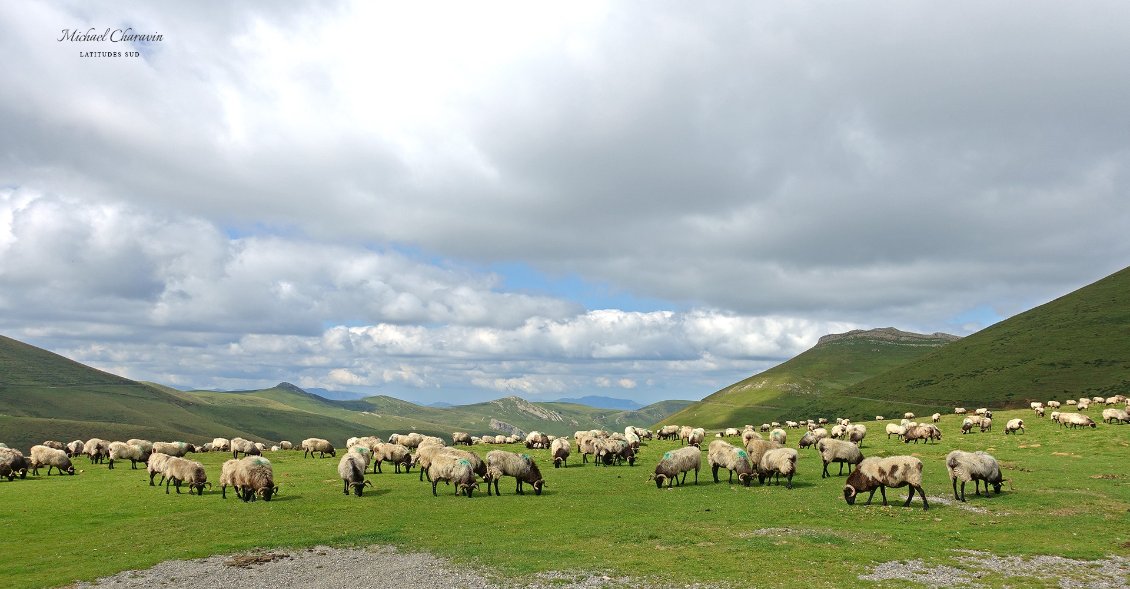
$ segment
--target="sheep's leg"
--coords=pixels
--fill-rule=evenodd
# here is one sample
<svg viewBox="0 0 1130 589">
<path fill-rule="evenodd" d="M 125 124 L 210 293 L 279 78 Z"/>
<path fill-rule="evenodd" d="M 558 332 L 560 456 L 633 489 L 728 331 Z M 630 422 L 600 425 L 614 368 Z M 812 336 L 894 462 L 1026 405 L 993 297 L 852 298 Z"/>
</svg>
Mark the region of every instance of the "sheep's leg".
<svg viewBox="0 0 1130 589">
<path fill-rule="evenodd" d="M 522 483 L 521 479 L 516 477 L 516 494 L 524 494 Z"/>
<path fill-rule="evenodd" d="M 883 506 L 888 506 L 888 502 L 886 497 L 885 494 L 885 486 L 881 485 L 880 485 L 879 489 L 881 493 L 883 501 Z"/>
<path fill-rule="evenodd" d="M 697 486 L 698 482 L 698 477 L 699 471 L 697 467 L 694 472 L 695 472 L 695 483 Z"/>
<path fill-rule="evenodd" d="M 166 494 L 169 494 L 169 484 L 171 483 L 171 479 L 170 479 L 165 482 L 166 490 Z M 179 494 L 179 490 L 178 488 L 178 492 Z"/>
<path fill-rule="evenodd" d="M 957 481 L 956 477 L 952 479 L 951 478 L 952 483 L 954 496 L 955 500 L 959 500 L 959 498 L 957 488 Z"/>
<path fill-rule="evenodd" d="M 924 507 L 924 511 L 928 509 L 928 503 L 927 498 L 923 489 L 921 486 L 918 486 L 917 489 L 920 496 L 923 502 Z"/>
<path fill-rule="evenodd" d="M 720 482 L 718 475 L 719 465 L 715 464 L 713 465 L 712 466 L 712 470 L 715 484 L 716 483 Z M 732 481 L 732 470 L 731 472 L 731 483 Z"/>
<path fill-rule="evenodd" d="M 841 462 L 839 462 L 839 475 L 837 476 L 842 476 L 843 474 L 843 468 L 844 464 L 841 460 Z"/>
<path fill-rule="evenodd" d="M 347 497 L 349 493 L 349 482 L 343 479 L 343 492 Z"/>
<path fill-rule="evenodd" d="M 909 489 L 909 493 L 906 501 L 903 506 L 908 508 L 915 493 L 915 487 L 910 485 Z M 924 500 L 924 494 L 923 498 Z"/>
<path fill-rule="evenodd" d="M 495 496 L 500 496 L 501 494 L 500 492 L 498 479 L 497 478 L 493 480 L 495 491 Z"/>
<path fill-rule="evenodd" d="M 866 505 L 870 505 L 872 502 L 874 494 L 877 489 L 872 489 L 870 492 Z"/>
<path fill-rule="evenodd" d="M 965 491 L 966 481 L 963 480 L 961 484 L 961 496 L 960 500 L 963 502 L 967 501 L 966 500 L 965 495 Z"/>
<path fill-rule="evenodd" d="M 787 475 L 787 479 L 786 488 L 791 490 L 792 488 L 791 481 L 793 474 L 791 473 Z"/>
<path fill-rule="evenodd" d="M 828 462 L 824 462 L 822 476 L 822 478 L 826 478 L 831 476 L 829 472 L 828 471 Z"/>
<path fill-rule="evenodd" d="M 48 465 L 47 476 L 50 476 L 51 472 L 51 470 L 53 467 L 53 465 Z M 61 474 L 61 469 L 60 472 Z"/>
<path fill-rule="evenodd" d="M 433 480 L 432 483 L 433 497 L 438 497 L 437 491 L 436 489 L 438 484 L 438 480 Z"/>
<path fill-rule="evenodd" d="M 225 499 L 226 499 L 226 489 L 227 485 L 222 485 L 221 488 L 222 494 L 222 498 Z"/>
</svg>

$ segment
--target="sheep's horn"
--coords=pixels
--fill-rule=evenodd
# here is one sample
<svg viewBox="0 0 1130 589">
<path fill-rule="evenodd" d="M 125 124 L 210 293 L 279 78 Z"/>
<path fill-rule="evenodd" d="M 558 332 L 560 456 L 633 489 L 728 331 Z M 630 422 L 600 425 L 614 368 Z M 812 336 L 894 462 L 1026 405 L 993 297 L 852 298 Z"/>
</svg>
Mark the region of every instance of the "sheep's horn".
<svg viewBox="0 0 1130 589">
<path fill-rule="evenodd" d="M 852 486 L 851 485 L 847 485 L 844 487 L 851 489 L 851 496 L 853 497 L 857 494 L 857 490 Z"/>
<path fill-rule="evenodd" d="M 365 480 L 363 484 L 363 486 L 367 486 L 372 487 L 374 486 L 371 481 L 367 480 Z"/>
<path fill-rule="evenodd" d="M 212 487 L 212 483 L 211 482 L 207 482 L 203 484 L 208 487 L 211 491 Z"/>
</svg>

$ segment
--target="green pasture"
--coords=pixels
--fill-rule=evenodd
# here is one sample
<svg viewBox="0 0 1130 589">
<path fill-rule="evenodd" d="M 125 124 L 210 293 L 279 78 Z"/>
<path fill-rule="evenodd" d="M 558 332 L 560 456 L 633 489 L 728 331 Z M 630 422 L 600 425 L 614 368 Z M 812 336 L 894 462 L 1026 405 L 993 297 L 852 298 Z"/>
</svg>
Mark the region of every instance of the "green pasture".
<svg viewBox="0 0 1130 589">
<path fill-rule="evenodd" d="M 1094 430 L 1065 430 L 1026 411 L 998 412 L 993 433 L 959 435 L 958 416 L 942 418 L 943 442 L 924 446 L 887 440 L 881 423 L 869 423 L 864 455 L 916 454 L 926 465 L 924 487 L 932 500 L 927 512 L 918 499 L 904 509 L 905 489 L 888 491 L 891 507 L 846 505 L 841 494 L 844 478 L 820 479 L 821 463 L 814 450 L 802 450 L 793 489 L 713 483 L 704 455 L 698 484 L 660 490 L 645 480 L 660 455 L 679 443 L 650 441 L 636 466 L 594 467 L 573 456 L 567 469 L 553 469 L 546 451 L 528 451 L 538 460 L 548 483 L 544 495 L 515 495 L 512 479 L 502 483 L 502 497 L 455 497 L 452 488 L 441 484 L 439 498 L 412 473 L 368 475 L 376 487 L 360 498 L 343 495 L 335 459 L 304 459 L 300 452 L 269 453 L 282 494 L 268 503 L 221 499 L 218 487 L 200 496 L 166 494 L 164 488 L 149 487 L 144 469 L 110 469 L 78 457 L 79 474 L 0 481 L 0 571 L 0 587 L 54 587 L 153 565 L 167 559 L 186 559 L 262 548 L 386 544 L 433 553 L 488 569 L 508 580 L 551 569 L 638 578 L 642 584 L 700 583 L 725 586 L 906 586 L 905 582 L 870 583 L 856 578 L 878 562 L 915 559 L 962 568 L 962 548 L 1004 555 L 1053 555 L 1089 560 L 1130 553 L 1130 427 L 1101 424 Z M 1011 482 L 998 497 L 976 497 L 967 488 L 968 505 L 954 503 L 942 458 L 954 448 L 989 451 L 998 458 Z M 214 482 L 226 454 L 189 455 L 205 464 Z M 1020 415 L 1028 426 L 1025 434 L 1004 436 L 1003 423 Z M 979 580 L 991 586 L 1026 585 L 1022 580 L 990 575 Z M 789 446 L 796 447 L 800 430 L 789 430 Z M 499 446 L 474 446 L 482 454 Z"/>
</svg>

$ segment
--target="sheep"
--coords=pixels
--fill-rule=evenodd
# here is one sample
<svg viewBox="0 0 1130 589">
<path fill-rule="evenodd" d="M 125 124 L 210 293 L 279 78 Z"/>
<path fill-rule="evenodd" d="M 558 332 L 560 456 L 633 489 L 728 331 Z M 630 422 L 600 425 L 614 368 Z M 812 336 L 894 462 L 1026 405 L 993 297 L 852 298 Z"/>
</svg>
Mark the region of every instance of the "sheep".
<svg viewBox="0 0 1130 589">
<path fill-rule="evenodd" d="M 165 479 L 164 472 L 166 463 L 171 457 L 170 455 L 155 451 L 150 456 L 147 462 L 147 470 L 149 477 L 149 485 L 154 486 L 153 478 L 158 474 L 162 475 L 161 479 L 158 484 L 163 483 Z"/>
<path fill-rule="evenodd" d="M 83 451 L 85 444 L 84 440 L 75 440 L 68 443 L 66 449 L 68 456 L 73 458 L 83 453 Z"/>
<path fill-rule="evenodd" d="M 990 411 L 986 408 L 982 407 L 975 410 L 975 414 L 978 415 L 985 415 Z"/>
<path fill-rule="evenodd" d="M 428 468 L 428 476 L 432 483 L 433 496 L 438 496 L 436 489 L 439 482 L 443 481 L 449 484 L 455 483 L 456 495 L 463 493 L 470 499 L 474 490 L 478 487 L 471 463 L 467 459 L 446 456 L 432 463 Z"/>
<path fill-rule="evenodd" d="M 1046 405 L 1048 408 L 1057 409 L 1061 407 L 1061 403 L 1059 401 L 1051 400 L 1053 401 L 1048 401 Z M 1068 404 L 1073 404 L 1073 403 L 1069 401 Z"/>
<path fill-rule="evenodd" d="M 517 454 L 500 450 L 495 450 L 487 453 L 487 471 L 489 476 L 487 480 L 488 486 L 493 482 L 495 494 L 499 495 L 499 476 L 510 476 L 515 478 L 517 482 L 516 493 L 523 494 L 523 483 L 527 483 L 532 486 L 536 495 L 540 495 L 545 484 L 544 480 L 537 465 L 529 455 L 523 454 Z"/>
<path fill-rule="evenodd" d="M 1088 398 L 1080 398 L 1076 404 L 1077 409 L 1082 410 L 1087 410 L 1091 402 Z"/>
<path fill-rule="evenodd" d="M 194 453 L 196 450 L 194 445 L 175 440 L 174 442 L 155 442 L 151 451 L 165 454 L 176 457 L 182 457 L 189 453 Z"/>
<path fill-rule="evenodd" d="M 38 476 L 38 469 L 42 466 L 47 466 L 47 474 L 49 476 L 53 467 L 61 474 L 65 471 L 69 475 L 75 475 L 75 469 L 65 451 L 43 445 L 36 445 L 31 448 L 29 459 L 29 464 L 33 475 Z"/>
<path fill-rule="evenodd" d="M 178 495 L 182 484 L 188 484 L 190 496 L 195 489 L 202 497 L 204 486 L 211 488 L 211 484 L 207 482 L 206 472 L 202 464 L 184 458 L 172 456 L 166 461 L 164 467 L 166 494 L 169 494 L 169 485 L 174 484 Z"/>
<path fill-rule="evenodd" d="M 726 437 L 738 437 L 741 435 L 741 431 L 737 428 L 734 428 L 726 428 L 722 434 Z"/>
<path fill-rule="evenodd" d="M 939 422 L 941 418 L 941 414 L 936 412 L 937 413 L 932 414 L 931 418 L 933 423 L 937 423 Z"/>
<path fill-rule="evenodd" d="M 605 465 L 620 464 L 626 460 L 630 466 L 634 466 L 635 458 L 635 450 L 627 441 L 615 438 L 597 438 L 594 442 L 594 465 Z"/>
<path fill-rule="evenodd" d="M 469 446 L 472 445 L 472 440 L 471 435 L 467 432 L 452 432 L 452 445 L 464 444 Z"/>
<path fill-rule="evenodd" d="M 787 444 L 787 434 L 785 430 L 778 428 L 772 430 L 769 436 L 770 440 L 777 442 L 783 445 Z"/>
<path fill-rule="evenodd" d="M 586 433 L 579 438 L 577 442 L 578 450 L 582 455 L 582 464 L 587 463 L 588 457 L 590 454 L 594 456 L 594 461 L 597 451 L 599 450 L 598 445 L 600 438 Z"/>
<path fill-rule="evenodd" d="M 212 444 L 212 451 L 222 452 L 226 452 L 231 450 L 231 440 L 222 437 L 218 437 L 213 439 Z"/>
<path fill-rule="evenodd" d="M 46 440 L 41 445 L 54 449 L 60 450 L 65 452 L 67 449 L 66 445 L 62 442 L 53 440 Z"/>
<path fill-rule="evenodd" d="M 797 447 L 801 449 L 814 446 L 821 438 L 816 435 L 813 431 L 807 431 L 801 438 Z"/>
<path fill-rule="evenodd" d="M 907 428 L 904 426 L 897 424 L 891 423 L 886 425 L 885 430 L 889 440 L 892 434 L 893 435 L 900 439 L 905 435 Z"/>
<path fill-rule="evenodd" d="M 679 426 L 667 425 L 660 428 L 657 434 L 657 438 L 660 440 L 667 440 L 674 439 L 678 434 L 679 430 Z"/>
<path fill-rule="evenodd" d="M 755 439 L 762 440 L 763 438 L 759 433 L 752 429 L 745 429 L 742 433 L 742 438 L 743 446 L 749 443 L 749 441 Z"/>
<path fill-rule="evenodd" d="M 8 478 L 9 482 L 18 477 L 24 479 L 29 468 L 29 464 L 27 458 L 20 451 L 6 447 L 0 448 L 0 476 Z"/>
<path fill-rule="evenodd" d="M 754 472 L 754 466 L 749 462 L 749 453 L 742 448 L 738 448 L 723 440 L 716 440 L 711 442 L 708 448 L 708 464 L 711 466 L 715 484 L 719 482 L 718 473 L 719 468 L 726 468 L 729 472 L 729 483 L 732 483 L 733 475 L 737 472 L 740 483 L 746 486 L 750 485 Z"/>
<path fill-rule="evenodd" d="M 412 458 L 411 466 L 418 466 L 419 472 L 419 480 L 422 481 L 427 474 L 433 460 L 445 447 L 432 444 L 427 444 L 418 449 L 416 453 Z"/>
<path fill-rule="evenodd" d="M 690 446 L 666 452 L 657 464 L 653 473 L 648 480 L 655 480 L 657 488 L 662 488 L 663 482 L 667 480 L 668 488 L 672 487 L 679 474 L 683 475 L 680 485 L 684 484 L 688 472 L 693 470 L 695 474 L 695 484 L 697 485 L 698 474 L 701 464 L 701 450 L 697 447 Z"/>
<path fill-rule="evenodd" d="M 874 419 L 876 421 L 884 421 L 886 418 L 882 415 L 876 415 Z"/>
<path fill-rule="evenodd" d="M 1114 408 L 1103 409 L 1102 416 L 1104 422 L 1108 422 L 1112 424 L 1116 422 L 1121 423 L 1130 422 L 1130 414 L 1125 410 Z"/>
<path fill-rule="evenodd" d="M 279 445 L 282 450 L 292 450 L 293 448 L 293 443 L 289 441 L 285 440 L 281 441 L 280 441 Z"/>
<path fill-rule="evenodd" d="M 239 488 L 235 486 L 234 477 L 235 470 L 239 467 L 240 460 L 236 459 L 229 459 L 222 464 L 219 480 L 219 485 L 221 486 L 222 498 L 226 499 L 226 490 L 228 486 L 232 486 L 238 497 L 241 496 Z"/>
<path fill-rule="evenodd" d="M 966 434 L 970 432 L 974 426 L 980 426 L 980 416 L 970 416 L 972 417 L 967 417 L 962 421 L 961 428 L 962 434 Z M 974 417 L 978 418 L 974 421 Z"/>
<path fill-rule="evenodd" d="M 336 457 L 336 451 L 332 444 L 327 440 L 318 438 L 308 438 L 302 441 L 301 447 L 304 451 L 304 458 L 308 456 L 313 458 L 313 454 L 317 452 L 320 458 L 324 458 L 325 454 L 328 454 L 332 457 Z"/>
<path fill-rule="evenodd" d="M 861 447 L 863 439 L 866 435 L 866 427 L 861 424 L 853 424 L 846 427 L 845 438 L 850 442 L 855 444 Z"/>
<path fill-rule="evenodd" d="M 961 415 L 966 414 L 967 412 L 966 408 L 962 407 L 955 407 L 954 410 L 954 414 Z"/>
<path fill-rule="evenodd" d="M 381 468 L 381 462 L 389 462 L 393 464 L 395 472 L 399 474 L 403 465 L 405 472 L 409 472 L 414 460 L 408 448 L 402 445 L 390 443 L 381 443 L 373 449 L 372 461 L 374 465 L 374 472 L 379 473 L 383 472 Z"/>
<path fill-rule="evenodd" d="M 919 440 L 926 442 L 933 440 L 941 441 L 942 437 L 940 430 L 934 424 L 919 424 L 912 427 L 908 427 L 904 433 L 903 438 L 903 443 L 910 443 L 912 440 L 916 445 Z"/>
<path fill-rule="evenodd" d="M 1066 401 L 1065 404 L 1069 406 L 1074 406 L 1077 404 L 1076 400 L 1072 399 L 1070 399 Z"/>
<path fill-rule="evenodd" d="M 230 448 L 233 458 L 239 458 L 238 454 L 242 453 L 246 456 L 257 455 L 261 455 L 261 449 L 257 447 L 254 442 L 238 437 L 230 439 Z"/>
<path fill-rule="evenodd" d="M 532 431 L 525 437 L 524 442 L 527 449 L 547 449 L 549 446 L 548 436 L 540 431 Z"/>
<path fill-rule="evenodd" d="M 1024 430 L 1024 424 L 1023 419 L 1015 418 L 1008 421 L 1005 426 L 1004 432 L 1006 435 L 1010 433 L 1023 432 Z"/>
<path fill-rule="evenodd" d="M 907 419 L 914 419 L 916 415 L 912 412 L 907 412 L 905 413 L 904 414 L 904 418 Z"/>
<path fill-rule="evenodd" d="M 1095 421 L 1088 416 L 1077 413 L 1060 414 L 1060 419 L 1061 425 L 1068 425 L 1073 429 L 1077 427 L 1089 427 L 1093 428 L 1097 427 Z"/>
<path fill-rule="evenodd" d="M 772 428 L 771 424 L 767 423 L 762 423 L 758 429 L 762 432 L 769 432 Z"/>
<path fill-rule="evenodd" d="M 705 428 L 694 428 L 689 435 L 687 439 L 687 444 L 697 446 L 695 447 L 700 447 L 705 438 Z"/>
<path fill-rule="evenodd" d="M 759 484 L 775 475 L 779 486 L 779 479 L 781 475 L 786 475 L 786 489 L 792 489 L 791 480 L 796 470 L 796 463 L 798 456 L 797 450 L 790 448 L 773 448 L 763 454 L 757 468 Z"/>
<path fill-rule="evenodd" d="M 848 505 L 854 505 L 857 495 L 862 492 L 870 492 L 867 503 L 871 504 L 876 488 L 881 492 L 884 506 L 888 505 L 885 491 L 887 487 L 895 488 L 910 486 L 910 491 L 904 506 L 908 508 L 916 490 L 922 498 L 924 510 L 928 510 L 928 502 L 922 486 L 922 461 L 916 457 L 903 455 L 884 458 L 873 457 L 864 459 L 848 477 L 843 490 L 844 498 Z"/>
<path fill-rule="evenodd" d="M 846 433 L 847 428 L 841 424 L 837 424 L 831 429 L 830 434 L 831 438 L 839 439 L 843 438 Z"/>
<path fill-rule="evenodd" d="M 260 456 L 252 456 L 240 459 L 233 473 L 233 486 L 237 489 L 237 493 L 245 502 L 254 501 L 256 497 L 260 497 L 269 502 L 273 495 L 278 494 L 280 488 L 274 484 L 273 475 L 273 467 L 269 460 Z"/>
<path fill-rule="evenodd" d="M 991 431 L 992 427 L 992 418 L 985 416 L 981 421 L 980 427 L 982 432 Z"/>
<path fill-rule="evenodd" d="M 1038 417 L 1044 417 L 1045 413 L 1045 408 L 1043 407 L 1039 407 L 1041 408 L 1037 408 L 1035 412 Z"/>
<path fill-rule="evenodd" d="M 993 456 L 981 451 L 971 453 L 955 449 L 946 456 L 947 471 L 952 482 L 955 500 L 965 501 L 965 484 L 970 481 L 975 481 L 975 493 L 980 496 L 980 481 L 985 481 L 985 496 L 989 497 L 989 485 L 992 484 L 996 493 L 1000 493 L 1003 480 L 999 464 Z M 957 484 L 959 478 L 961 482 L 961 493 L 959 498 Z"/>
<path fill-rule="evenodd" d="M 843 465 L 848 464 L 849 475 L 852 471 L 852 465 L 858 465 L 864 458 L 859 447 L 851 442 L 826 438 L 820 440 L 817 444 L 817 449 L 820 453 L 823 461 L 823 467 L 822 478 L 831 477 L 828 468 L 829 464 L 836 462 L 840 463 L 839 475 L 843 475 Z"/>
<path fill-rule="evenodd" d="M 566 438 L 556 438 L 551 444 L 551 454 L 554 464 L 554 468 L 567 467 L 567 460 L 571 451 L 570 441 Z"/>
<path fill-rule="evenodd" d="M 348 496 L 352 486 L 356 496 L 361 497 L 365 486 L 372 486 L 371 482 L 365 479 L 365 474 L 367 467 L 366 455 L 370 453 L 368 448 L 359 446 L 344 454 L 338 465 L 338 473 L 343 481 L 343 493 Z M 363 451 L 358 453 L 355 449 Z"/>
<path fill-rule="evenodd" d="M 86 441 L 82 453 L 88 456 L 92 464 L 97 463 L 101 463 L 104 459 L 108 457 L 109 447 L 109 442 L 99 438 L 93 438 Z"/>
<path fill-rule="evenodd" d="M 818 425 L 823 425 L 828 423 L 828 422 L 827 418 L 821 417 L 817 420 Z"/>
<path fill-rule="evenodd" d="M 115 460 L 129 460 L 131 463 L 131 469 L 135 469 L 138 462 L 146 463 L 152 450 L 146 451 L 142 445 L 136 445 L 125 442 L 115 441 L 110 444 L 109 449 L 109 469 L 113 469 Z"/>
</svg>

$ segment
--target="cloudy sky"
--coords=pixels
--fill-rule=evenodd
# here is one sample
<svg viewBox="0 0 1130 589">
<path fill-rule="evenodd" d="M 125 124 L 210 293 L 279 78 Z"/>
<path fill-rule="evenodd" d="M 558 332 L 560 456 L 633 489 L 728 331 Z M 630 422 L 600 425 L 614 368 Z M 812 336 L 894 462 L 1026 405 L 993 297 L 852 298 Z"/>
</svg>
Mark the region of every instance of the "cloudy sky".
<svg viewBox="0 0 1130 589">
<path fill-rule="evenodd" d="M 965 335 L 1110 274 L 1130 261 L 1130 75 L 1130 4 L 1123 2 L 876 2 L 867 4 L 711 2 L 120 3 L 78 1 L 0 5 L 0 333 L 128 377 L 181 387 L 247 389 L 288 381 L 304 386 L 460 403 L 516 394 L 535 400 L 594 394 L 637 399 L 696 398 L 803 352 L 825 333 L 885 326 Z M 59 40 L 65 29 L 161 34 L 155 42 Z"/>
</svg>

